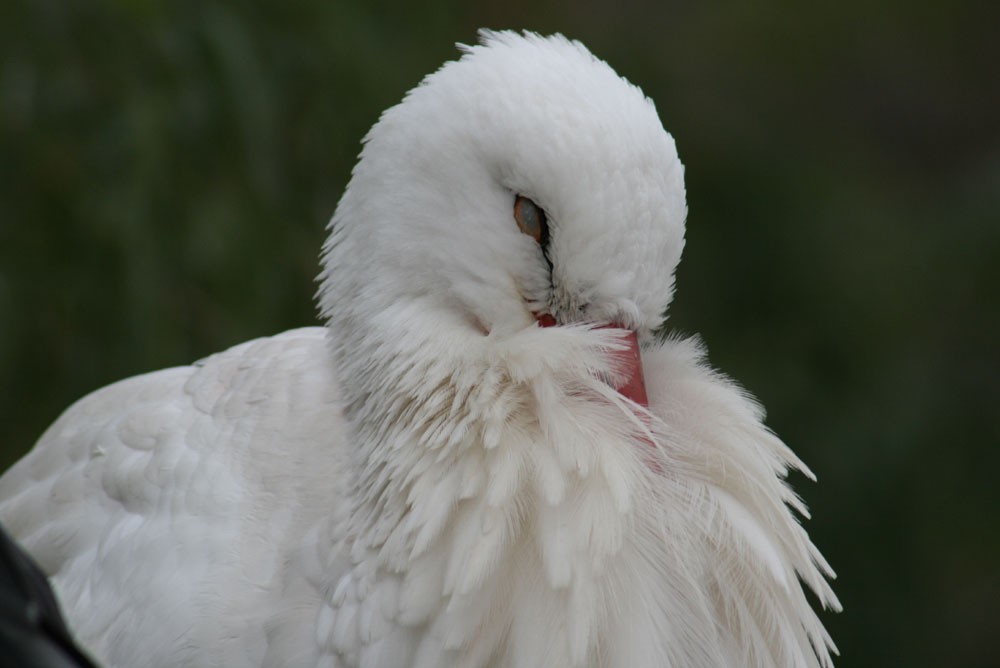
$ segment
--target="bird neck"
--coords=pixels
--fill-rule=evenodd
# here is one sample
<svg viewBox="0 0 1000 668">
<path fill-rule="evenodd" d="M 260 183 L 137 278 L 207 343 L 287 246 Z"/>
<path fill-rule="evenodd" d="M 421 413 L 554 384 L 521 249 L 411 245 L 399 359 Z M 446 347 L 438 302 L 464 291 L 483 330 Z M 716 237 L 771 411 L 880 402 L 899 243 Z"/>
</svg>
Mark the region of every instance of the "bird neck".
<svg viewBox="0 0 1000 668">
<path fill-rule="evenodd" d="M 596 650 L 597 637 L 616 622 L 613 611 L 629 607 L 616 599 L 655 585 L 641 583 L 643 573 L 656 580 L 643 551 L 638 497 L 655 495 L 642 422 L 598 376 L 615 362 L 608 354 L 608 335 L 597 330 L 571 329 L 561 332 L 531 328 L 504 340 L 443 341 L 414 332 L 384 341 L 373 335 L 350 343 L 355 354 L 363 350 L 366 360 L 340 372 L 358 383 L 348 395 L 348 413 L 355 435 L 353 511 L 342 535 L 352 566 L 336 585 L 329 603 L 341 619 L 357 619 L 359 637 L 372 638 L 391 628 L 425 635 L 428 628 L 448 629 L 445 646 L 488 657 L 509 647 L 557 647 L 555 664 L 577 665 Z M 420 350 L 399 350 L 401 338 Z M 339 638 L 349 645 L 355 634 Z"/>
</svg>

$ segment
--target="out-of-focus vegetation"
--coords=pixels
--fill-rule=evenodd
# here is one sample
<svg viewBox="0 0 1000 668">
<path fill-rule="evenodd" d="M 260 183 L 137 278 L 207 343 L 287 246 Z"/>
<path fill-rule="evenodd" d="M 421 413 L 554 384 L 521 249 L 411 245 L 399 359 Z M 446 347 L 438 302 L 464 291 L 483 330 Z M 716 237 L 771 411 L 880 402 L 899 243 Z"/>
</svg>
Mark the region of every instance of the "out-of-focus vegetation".
<svg viewBox="0 0 1000 668">
<path fill-rule="evenodd" d="M 743 382 L 769 408 L 769 422 L 818 473 L 820 485 L 793 480 L 814 512 L 808 528 L 837 570 L 845 613 L 825 617 L 843 655 L 839 666 L 996 666 L 1000 621 L 1000 353 L 1000 46 L 997 11 L 980 2 L 662 2 L 488 2 L 473 8 L 462 2 L 192 2 L 9 0 L 0 9 L 0 465 L 13 462 L 72 399 L 118 378 L 198 358 L 245 339 L 315 322 L 312 294 L 324 224 L 334 208 L 367 127 L 422 76 L 455 55 L 453 42 L 474 40 L 476 27 L 521 27 L 577 37 L 653 97 L 688 166 L 689 234 L 671 322 L 679 329 L 704 335 L 716 364 Z"/>
</svg>

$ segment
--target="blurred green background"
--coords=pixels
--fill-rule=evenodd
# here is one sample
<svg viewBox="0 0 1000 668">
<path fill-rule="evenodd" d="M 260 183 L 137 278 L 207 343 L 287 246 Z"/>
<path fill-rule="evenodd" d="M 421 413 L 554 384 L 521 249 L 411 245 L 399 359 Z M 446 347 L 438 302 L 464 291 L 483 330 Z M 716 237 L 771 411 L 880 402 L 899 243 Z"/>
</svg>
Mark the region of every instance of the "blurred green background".
<svg viewBox="0 0 1000 668">
<path fill-rule="evenodd" d="M 0 467 L 16 460 L 69 402 L 108 382 L 147 370 L 186 363 L 245 339 L 315 322 L 313 279 L 323 233 L 369 125 L 422 76 L 456 55 L 454 41 L 472 42 L 479 26 L 528 28 L 576 37 L 652 96 L 686 163 L 690 209 L 688 241 L 671 322 L 677 329 L 704 335 L 715 364 L 741 381 L 769 407 L 769 422 L 815 469 L 821 483 L 793 480 L 815 514 L 807 528 L 837 570 L 845 613 L 824 617 L 843 654 L 839 666 L 997 666 L 1000 625 L 1000 354 L 1000 49 L 998 12 L 987 2 L 614 2 L 248 2 L 9 0 L 0 8 Z"/>
</svg>

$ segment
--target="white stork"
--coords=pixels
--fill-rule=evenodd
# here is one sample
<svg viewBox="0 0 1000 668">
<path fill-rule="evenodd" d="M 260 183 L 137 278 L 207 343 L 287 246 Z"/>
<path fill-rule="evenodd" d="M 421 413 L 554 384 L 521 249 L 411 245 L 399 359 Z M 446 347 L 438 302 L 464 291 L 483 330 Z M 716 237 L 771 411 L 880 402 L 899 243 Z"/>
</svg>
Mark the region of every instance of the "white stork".
<svg viewBox="0 0 1000 668">
<path fill-rule="evenodd" d="M 323 252 L 320 301 L 326 324 L 247 342 L 196 363 L 124 380 L 89 395 L 68 409 L 0 482 L 0 518 L 48 573 L 72 627 L 85 646 L 106 666 L 453 667 L 829 667 L 835 648 L 803 591 L 807 585 L 823 607 L 840 608 L 826 580 L 832 573 L 796 518 L 807 511 L 783 479 L 789 469 L 808 470 L 762 423 L 762 409 L 737 386 L 707 365 L 698 340 L 654 336 L 663 323 L 683 245 L 686 208 L 682 166 L 650 100 L 579 44 L 558 36 L 483 32 L 482 42 L 426 78 L 373 126 L 332 222 Z"/>
</svg>

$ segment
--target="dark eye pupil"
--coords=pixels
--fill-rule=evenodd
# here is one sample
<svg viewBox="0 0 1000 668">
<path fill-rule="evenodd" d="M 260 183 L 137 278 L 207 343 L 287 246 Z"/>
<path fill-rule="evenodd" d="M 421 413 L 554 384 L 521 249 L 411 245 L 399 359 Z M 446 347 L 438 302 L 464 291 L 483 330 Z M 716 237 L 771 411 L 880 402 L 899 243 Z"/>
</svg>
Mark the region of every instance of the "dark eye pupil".
<svg viewBox="0 0 1000 668">
<path fill-rule="evenodd" d="M 526 197 L 518 195 L 515 200 L 514 209 L 514 217 L 521 231 L 534 239 L 544 248 L 548 241 L 548 230 L 546 216 L 543 210 L 530 199 Z"/>
</svg>

